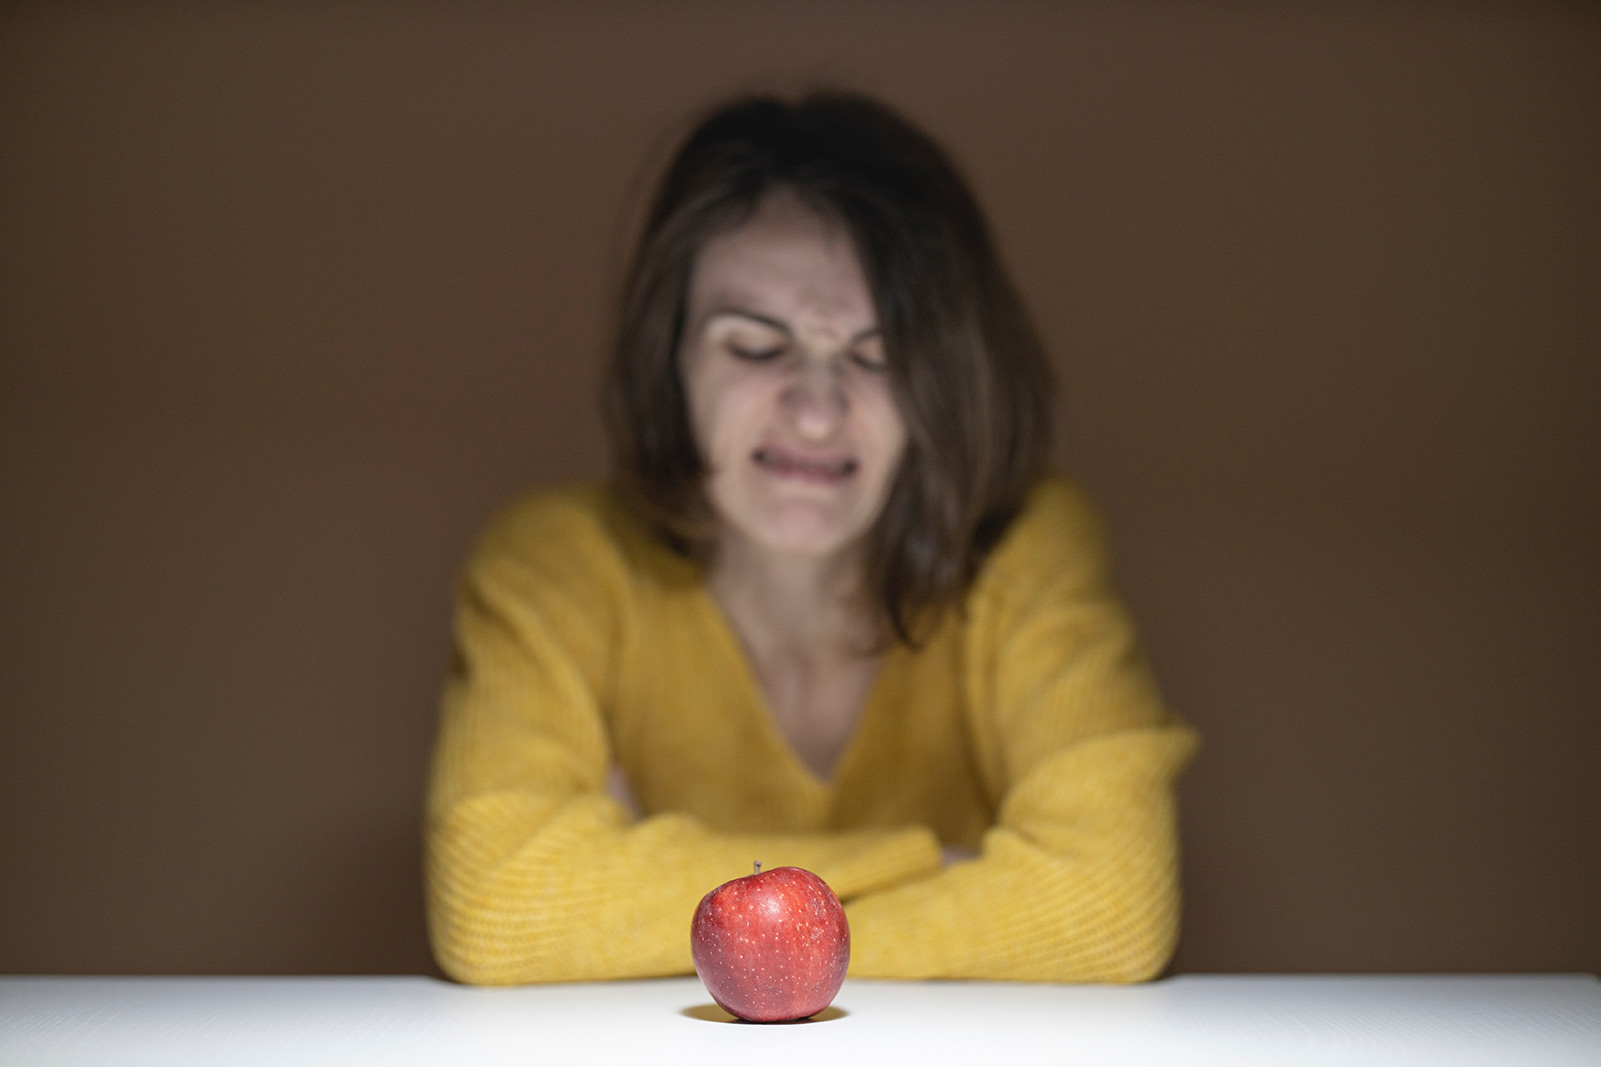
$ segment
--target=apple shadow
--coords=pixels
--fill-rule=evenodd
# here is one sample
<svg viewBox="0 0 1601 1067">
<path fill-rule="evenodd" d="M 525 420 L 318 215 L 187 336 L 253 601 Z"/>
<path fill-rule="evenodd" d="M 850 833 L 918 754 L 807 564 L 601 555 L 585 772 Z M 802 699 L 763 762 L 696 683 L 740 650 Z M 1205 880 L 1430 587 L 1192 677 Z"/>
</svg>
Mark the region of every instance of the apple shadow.
<svg viewBox="0 0 1601 1067">
<path fill-rule="evenodd" d="M 721 1023 L 736 1023 L 746 1025 L 788 1025 L 818 1023 L 832 1021 L 847 1016 L 848 1012 L 836 1006 L 831 1005 L 809 1017 L 768 1024 L 750 1023 L 734 1016 L 714 1003 L 709 1003 L 685 1008 L 679 1013 L 685 1017 L 702 1021 Z"/>
</svg>

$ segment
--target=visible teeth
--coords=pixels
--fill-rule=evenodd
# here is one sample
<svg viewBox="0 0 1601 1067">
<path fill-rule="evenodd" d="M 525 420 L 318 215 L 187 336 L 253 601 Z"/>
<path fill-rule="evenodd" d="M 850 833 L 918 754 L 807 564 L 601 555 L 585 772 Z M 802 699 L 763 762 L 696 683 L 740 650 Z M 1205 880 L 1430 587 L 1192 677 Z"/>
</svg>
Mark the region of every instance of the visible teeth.
<svg viewBox="0 0 1601 1067">
<path fill-rule="evenodd" d="M 857 468 L 857 462 L 851 458 L 835 462 L 817 462 L 789 457 L 772 455 L 764 449 L 757 449 L 753 456 L 758 463 L 784 470 L 795 470 L 815 472 L 837 477 L 845 476 L 854 472 Z"/>
</svg>

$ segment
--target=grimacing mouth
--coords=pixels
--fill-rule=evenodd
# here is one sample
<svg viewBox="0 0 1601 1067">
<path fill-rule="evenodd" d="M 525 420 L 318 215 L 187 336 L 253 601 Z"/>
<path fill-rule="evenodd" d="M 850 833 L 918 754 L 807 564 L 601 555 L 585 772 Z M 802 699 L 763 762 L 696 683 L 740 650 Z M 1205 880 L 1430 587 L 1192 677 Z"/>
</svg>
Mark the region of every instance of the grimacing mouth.
<svg viewBox="0 0 1601 1067">
<path fill-rule="evenodd" d="M 837 479 L 852 476 L 859 468 L 859 461 L 853 457 L 845 457 L 838 459 L 818 460 L 760 446 L 752 454 L 752 459 L 760 466 L 781 473 L 792 473 L 807 477 Z"/>
</svg>

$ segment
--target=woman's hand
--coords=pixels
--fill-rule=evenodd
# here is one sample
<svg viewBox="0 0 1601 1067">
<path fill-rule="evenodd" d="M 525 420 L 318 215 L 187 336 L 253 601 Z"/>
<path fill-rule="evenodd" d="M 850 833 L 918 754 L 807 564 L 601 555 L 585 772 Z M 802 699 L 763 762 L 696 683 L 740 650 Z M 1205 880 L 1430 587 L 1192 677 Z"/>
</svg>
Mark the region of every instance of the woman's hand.
<svg viewBox="0 0 1601 1067">
<path fill-rule="evenodd" d="M 608 775 L 607 790 L 609 795 L 623 805 L 633 819 L 637 821 L 641 816 L 641 810 L 623 768 L 615 764 Z"/>
<path fill-rule="evenodd" d="M 941 845 L 942 866 L 947 867 L 957 863 L 969 861 L 977 858 L 979 853 L 977 849 L 952 845 Z"/>
</svg>

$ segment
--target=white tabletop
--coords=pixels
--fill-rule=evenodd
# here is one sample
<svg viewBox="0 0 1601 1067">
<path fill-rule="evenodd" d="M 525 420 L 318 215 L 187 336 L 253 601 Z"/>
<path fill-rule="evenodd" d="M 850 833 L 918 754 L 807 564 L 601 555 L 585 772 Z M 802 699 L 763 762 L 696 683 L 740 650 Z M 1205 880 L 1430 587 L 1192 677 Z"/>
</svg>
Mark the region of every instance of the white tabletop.
<svg viewBox="0 0 1601 1067">
<path fill-rule="evenodd" d="M 1587 976 L 1183 976 L 1133 988 L 995 983 L 848 981 L 823 1021 L 767 1026 L 723 1021 L 696 978 L 476 990 L 421 977 L 236 978 L 0 977 L 0 1065 L 293 1064 L 372 1063 L 397 1064 L 740 1063 L 748 1067 L 804 1062 L 815 1067 L 849 1064 L 991 1063 L 1129 1065 L 1225 1064 L 1476 1064 L 1601 1065 L 1601 981 Z"/>
</svg>

